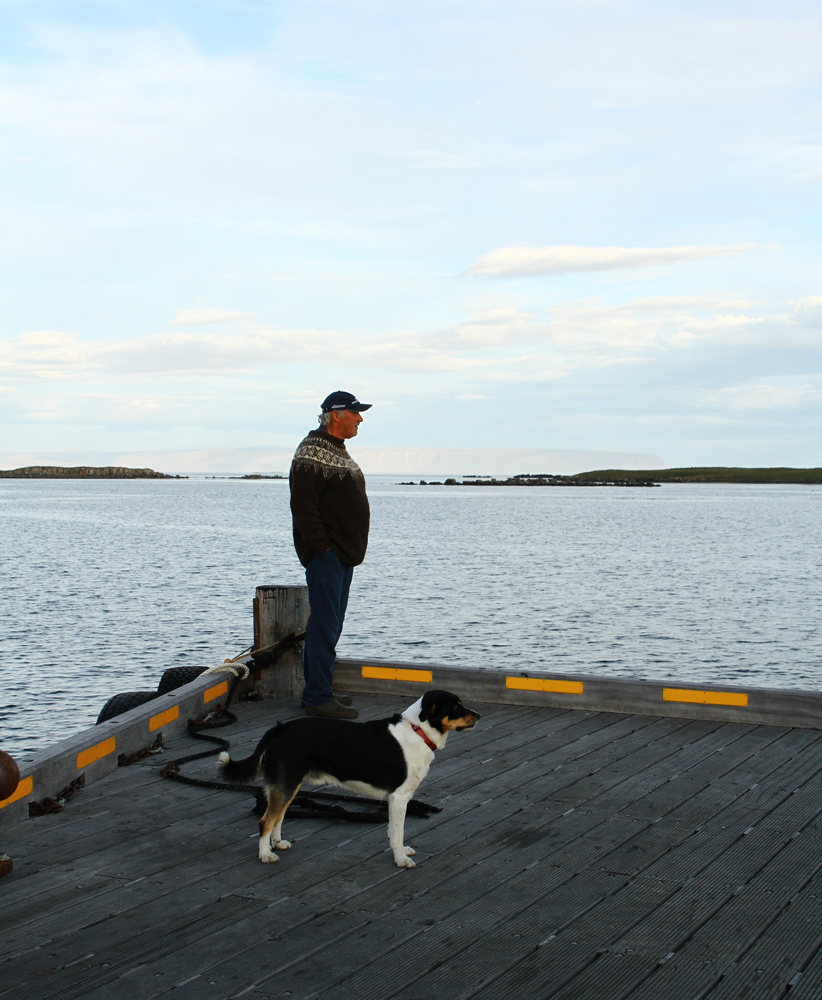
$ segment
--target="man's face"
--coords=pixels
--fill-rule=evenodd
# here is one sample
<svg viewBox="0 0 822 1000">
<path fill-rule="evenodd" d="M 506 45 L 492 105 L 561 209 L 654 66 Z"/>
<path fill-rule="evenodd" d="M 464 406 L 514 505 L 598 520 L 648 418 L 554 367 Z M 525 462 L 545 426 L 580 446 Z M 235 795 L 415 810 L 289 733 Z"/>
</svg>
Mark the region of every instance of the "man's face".
<svg viewBox="0 0 822 1000">
<path fill-rule="evenodd" d="M 342 440 L 352 438 L 357 435 L 359 424 L 364 420 L 360 412 L 345 410 L 343 411 L 332 411 L 332 417 L 331 422 L 327 427 L 328 433 Z"/>
</svg>

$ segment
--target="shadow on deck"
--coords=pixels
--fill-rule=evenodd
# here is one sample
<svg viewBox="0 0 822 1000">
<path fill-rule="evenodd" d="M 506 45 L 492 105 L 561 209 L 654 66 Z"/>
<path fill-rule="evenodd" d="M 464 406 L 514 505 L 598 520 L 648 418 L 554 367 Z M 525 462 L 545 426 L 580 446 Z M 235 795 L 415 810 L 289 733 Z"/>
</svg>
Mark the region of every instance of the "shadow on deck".
<svg viewBox="0 0 822 1000">
<path fill-rule="evenodd" d="M 284 833 L 295 845 L 275 866 L 258 863 L 253 796 L 189 787 L 159 778 L 162 756 L 118 771 L 76 795 L 63 814 L 28 821 L 4 833 L 0 847 L 15 858 L 15 871 L 0 882 L 3 918 L 0 994 L 4 999 L 131 1000 L 169 995 L 174 1000 L 239 997 L 399 1000 L 531 998 L 665 1000 L 764 998 L 822 996 L 822 731 L 478 704 L 484 718 L 474 732 L 453 735 L 420 789 L 420 797 L 444 808 L 427 820 L 408 818 L 405 839 L 418 850 L 413 871 L 394 867 L 383 826 L 285 818 Z M 239 725 L 223 731 L 241 757 L 273 721 L 295 716 L 295 707 L 269 701 L 239 705 Z M 401 698 L 361 696 L 362 718 L 378 718 L 406 707 Z M 172 756 L 192 752 L 196 742 L 184 734 L 170 743 Z M 214 757 L 185 772 L 215 777 Z"/>
</svg>

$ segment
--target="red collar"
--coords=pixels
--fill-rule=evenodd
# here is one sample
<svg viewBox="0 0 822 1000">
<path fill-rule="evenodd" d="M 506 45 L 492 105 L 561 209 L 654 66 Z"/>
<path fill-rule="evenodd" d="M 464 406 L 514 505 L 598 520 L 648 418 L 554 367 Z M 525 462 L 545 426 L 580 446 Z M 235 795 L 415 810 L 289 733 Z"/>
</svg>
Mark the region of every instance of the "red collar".
<svg viewBox="0 0 822 1000">
<path fill-rule="evenodd" d="M 424 741 L 432 751 L 437 751 L 438 747 L 436 745 L 428 736 L 422 728 L 410 722 L 412 728 Z"/>
</svg>

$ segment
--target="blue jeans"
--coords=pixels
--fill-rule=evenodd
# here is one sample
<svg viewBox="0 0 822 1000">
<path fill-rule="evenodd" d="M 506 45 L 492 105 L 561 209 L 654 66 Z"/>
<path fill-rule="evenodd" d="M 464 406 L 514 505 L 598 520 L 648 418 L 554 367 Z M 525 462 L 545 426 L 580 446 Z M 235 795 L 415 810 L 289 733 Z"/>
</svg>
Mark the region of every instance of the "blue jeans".
<svg viewBox="0 0 822 1000">
<path fill-rule="evenodd" d="M 313 557 L 306 568 L 310 613 L 306 631 L 304 654 L 304 686 L 302 698 L 308 705 L 317 706 L 333 701 L 333 666 L 336 655 L 336 646 L 342 631 L 354 567 L 345 567 L 334 551 L 330 549 L 322 555 Z"/>
</svg>

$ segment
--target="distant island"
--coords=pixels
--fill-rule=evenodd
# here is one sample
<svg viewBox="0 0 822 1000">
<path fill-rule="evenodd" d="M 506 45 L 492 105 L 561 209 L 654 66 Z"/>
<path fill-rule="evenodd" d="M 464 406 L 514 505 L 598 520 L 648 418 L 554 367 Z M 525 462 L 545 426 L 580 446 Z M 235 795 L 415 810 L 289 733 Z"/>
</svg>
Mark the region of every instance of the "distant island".
<svg viewBox="0 0 822 1000">
<path fill-rule="evenodd" d="M 120 467 L 70 467 L 48 466 L 32 466 L 10 470 L 0 470 L 0 478 L 73 479 L 187 479 L 188 477 L 167 475 L 147 468 L 141 469 L 135 469 Z"/>
<path fill-rule="evenodd" d="M 608 470 L 582 473 L 570 478 L 581 482 L 594 481 L 605 481 L 614 479 L 652 481 L 656 483 L 703 483 L 818 484 L 822 483 L 822 468 L 801 469 L 784 467 L 762 468 L 718 467 L 689 467 L 661 470 L 636 471 L 622 470 Z"/>
<path fill-rule="evenodd" d="M 499 480 L 489 476 L 466 477 L 459 481 L 453 477 L 441 482 L 419 480 L 419 485 L 504 486 L 524 487 L 531 486 L 599 486 L 622 487 L 652 487 L 667 483 L 695 483 L 822 484 L 822 469 L 765 468 L 705 467 L 658 470 L 599 470 L 567 476 L 547 473 L 537 474 L 522 474 Z M 418 485 L 411 481 L 399 485 Z"/>
</svg>

